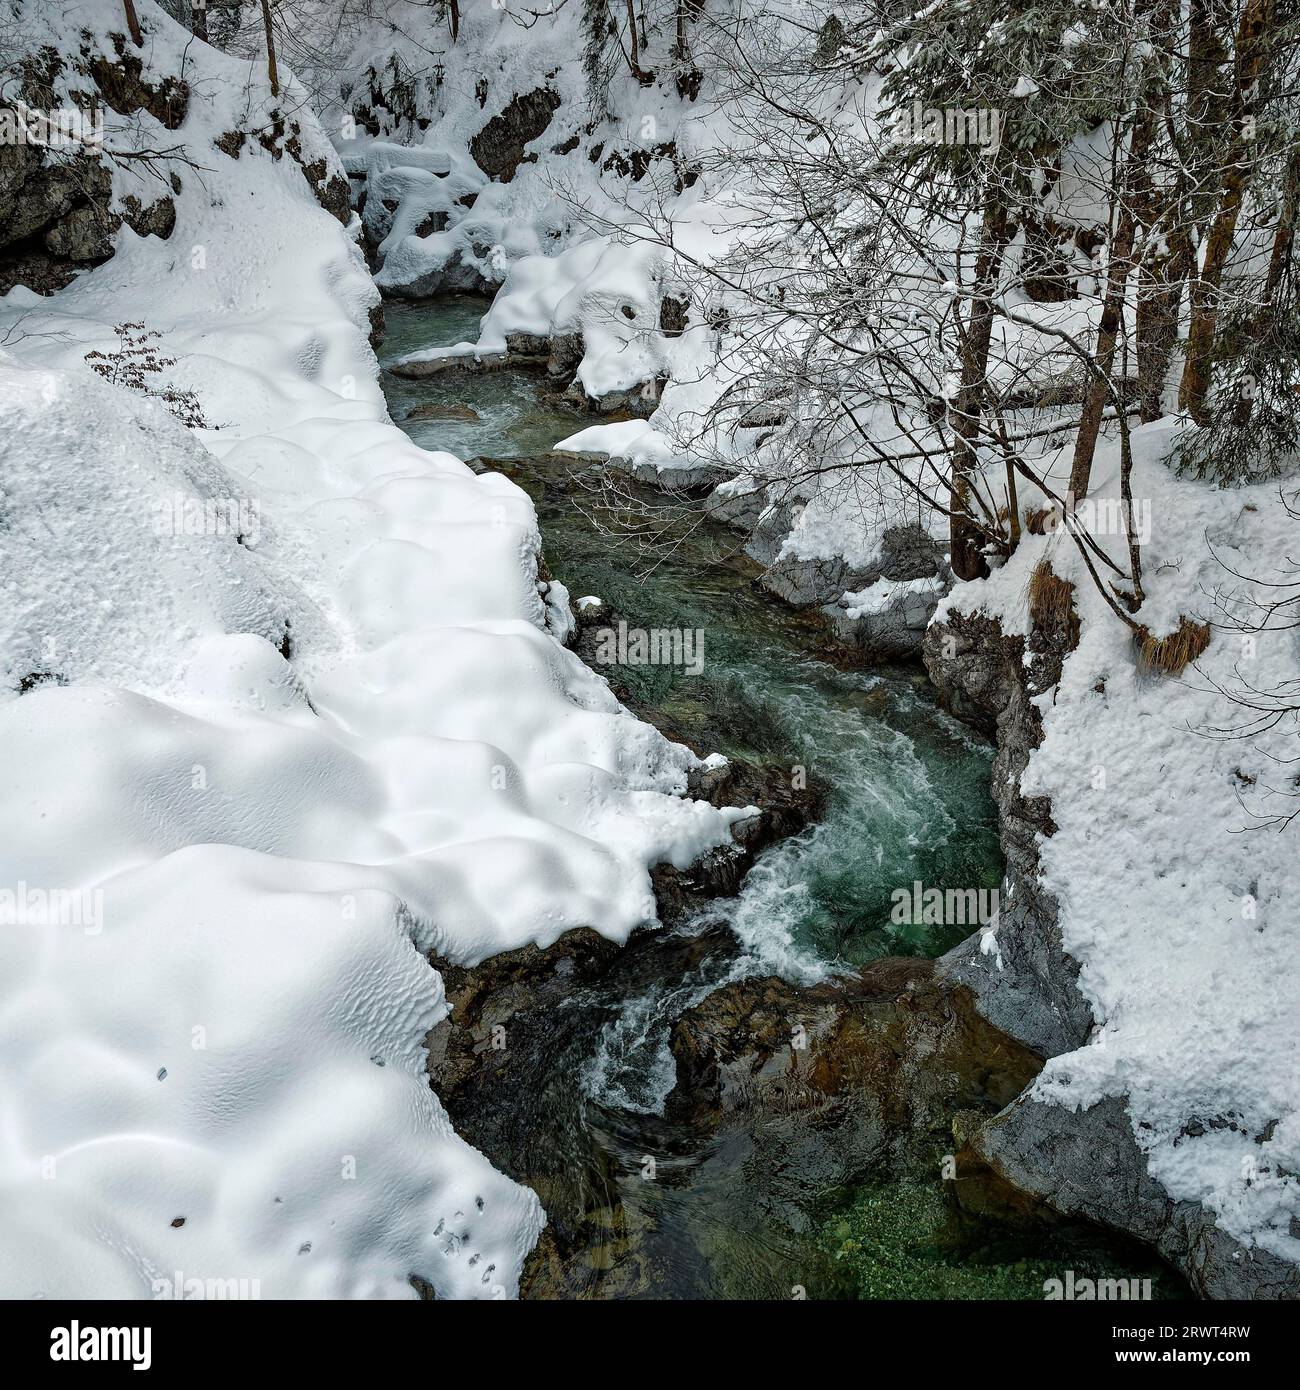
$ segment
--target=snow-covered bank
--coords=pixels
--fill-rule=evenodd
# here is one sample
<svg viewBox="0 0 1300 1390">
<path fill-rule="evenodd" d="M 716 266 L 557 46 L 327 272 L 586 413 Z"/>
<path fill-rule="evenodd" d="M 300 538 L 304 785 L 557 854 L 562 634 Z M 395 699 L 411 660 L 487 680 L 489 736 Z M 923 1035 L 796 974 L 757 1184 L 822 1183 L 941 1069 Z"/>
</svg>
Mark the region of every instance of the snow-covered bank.
<svg viewBox="0 0 1300 1390">
<path fill-rule="evenodd" d="M 1133 1231 L 1190 1271 L 1195 1287 L 1223 1296 L 1295 1295 L 1300 1249 L 1300 998 L 1294 985 L 1300 921 L 1293 904 L 1294 845 L 1283 823 L 1296 804 L 1283 772 L 1295 738 L 1285 721 L 1266 729 L 1224 694 L 1287 688 L 1300 671 L 1294 633 L 1233 631 L 1234 620 L 1250 621 L 1291 575 L 1294 522 L 1280 506 L 1277 484 L 1224 490 L 1174 477 L 1164 462 L 1172 443 L 1168 421 L 1135 431 L 1134 492 L 1150 502 L 1144 615 L 1158 634 L 1175 630 L 1180 614 L 1213 624 L 1209 648 L 1178 677 L 1144 670 L 1129 632 L 1106 607 L 1065 530 L 1025 538 L 1013 559 L 988 580 L 959 586 L 942 606 L 927 642 L 927 660 L 939 678 L 985 701 L 997 684 L 993 646 L 966 650 L 960 636 L 970 622 L 994 621 L 1028 696 L 1002 706 L 995 788 L 1015 853 L 1001 925 L 981 950 L 958 953 L 956 972 L 980 993 L 991 1018 L 1054 1055 L 1027 1097 L 988 1133 L 987 1148 L 1015 1179 L 1058 1204 Z M 1053 645 L 1053 621 L 1034 611 L 1034 571 L 1044 564 L 1069 584 L 1078 642 Z M 1100 514 L 1118 498 L 1117 449 L 1099 458 L 1093 500 Z M 1097 529 L 1099 541 L 1118 557 L 1124 539 Z M 1117 1118 L 1137 1147 L 1128 1158 L 1114 1128 Z M 1054 626 L 1066 634 L 1074 619 L 1062 612 Z M 1069 1005 L 1076 975 L 1082 1010 Z"/>
<path fill-rule="evenodd" d="M 12 1296 L 148 1296 L 173 1277 L 259 1280 L 261 1296 L 411 1296 L 413 1275 L 447 1298 L 509 1295 L 544 1218 L 537 1201 L 457 1139 L 424 1078 L 424 1035 L 447 1012 L 438 977 L 418 954 L 431 949 L 465 962 L 586 924 L 617 940 L 655 915 L 648 866 L 666 860 L 684 867 L 742 815 L 681 798 L 695 756 L 634 719 L 552 634 L 560 595 L 537 582 L 539 541 L 531 504 L 514 485 L 415 447 L 388 422 L 366 333 L 376 296 L 356 245 L 316 201 L 295 155 L 221 138 L 275 127 L 260 70 L 199 45 L 145 0 L 144 80 L 186 72 L 191 101 L 180 127 L 167 131 L 147 112 L 109 116 L 107 146 L 145 149 L 182 183 L 169 238 L 117 231 L 115 256 L 48 300 L 17 289 L 4 300 L 3 668 L 0 886 L 7 890 L 0 1011 L 6 1146 L 0 1172 L 1 1288 Z M 141 320 L 161 333 L 162 383 L 193 390 L 209 425 L 195 440 L 164 408 L 93 376 L 84 353 L 115 348 L 114 324 Z M 25 6 L 25 40 L 60 52 L 64 99 L 82 46 L 120 62 L 116 15 L 93 3 Z M 303 165 L 335 159 L 292 88 Z M 137 177 L 114 168 L 118 197 Z"/>
<path fill-rule="evenodd" d="M 52 41 L 55 93 L 116 73 L 109 157 L 68 200 L 45 180 L 31 234 L 4 243 L 3 271 L 61 293 L 5 297 L 8 468 L 0 497 L 6 587 L 4 852 L 8 1133 L 4 1207 L 22 1275 L 53 1291 L 149 1290 L 159 1268 L 262 1280 L 266 1293 L 399 1293 L 413 1274 L 442 1294 L 509 1292 L 542 1213 L 456 1139 L 420 1077 L 420 1037 L 446 1007 L 417 950 L 468 962 L 589 923 L 617 941 L 654 913 L 647 868 L 722 844 L 735 815 L 681 798 L 696 759 L 629 717 L 559 643 L 570 625 L 564 586 L 539 582 L 536 521 L 518 489 L 412 446 L 387 423 L 364 330 L 377 300 L 356 248 L 317 202 L 342 210 L 340 166 L 310 118 L 278 119 L 252 62 L 214 57 L 147 6 L 143 68 L 95 6 L 28 5 L 33 42 Z M 1210 646 L 1180 677 L 1144 672 L 1121 613 L 1102 603 L 1066 534 L 1041 534 L 1043 494 L 986 455 L 988 578 L 956 590 L 930 637 L 964 616 L 984 625 L 966 668 L 1016 693 L 1015 758 L 999 764 L 1000 795 L 1035 807 L 1003 828 L 1016 867 L 1003 924 L 971 941 L 964 966 L 988 1006 L 1013 987 L 1054 1065 L 1009 1116 L 1119 1115 L 1126 1147 L 1081 1208 L 1154 1241 L 1209 1292 L 1294 1290 L 1300 1247 L 1292 841 L 1251 819 L 1290 812 L 1291 724 L 1228 741 L 1226 688 L 1294 691 L 1298 664 L 1292 632 L 1235 633 L 1296 579 L 1286 555 L 1291 522 L 1270 485 L 1221 492 L 1171 478 L 1168 422 L 1138 434 L 1134 493 L 1154 524 L 1143 540 L 1144 593 L 1118 591 L 1151 639 L 1187 627 Z M 746 523 L 776 591 L 858 625 L 895 615 L 913 641 L 946 583 L 943 515 L 858 447 L 884 440 L 944 467 L 958 363 L 942 334 L 900 402 L 825 356 L 805 415 L 789 371 L 767 394 L 729 302 L 698 313 L 640 224 L 654 213 L 725 249 L 735 220 L 692 161 L 725 145 L 656 41 L 657 79 L 608 81 L 609 113 L 589 109 L 574 6 L 527 24 L 480 6 L 455 44 L 410 47 L 420 78 L 390 68 L 391 34 L 346 94 L 365 135 L 337 123 L 363 212 L 356 225 L 394 293 L 504 282 L 473 353 L 540 358 L 590 407 L 655 413 L 562 441 L 674 480 L 719 457 L 740 475 L 712 499 Z M 1073 187 L 1081 168 L 1113 163 L 1090 134 L 1046 207 L 1062 266 L 1029 294 L 1019 231 L 1004 256 L 1014 284 L 996 297 L 996 376 L 1011 416 L 1080 403 L 1085 377 L 1066 378 L 1057 334 L 1099 339 L 1101 276 L 1083 248 L 1107 218 Z M 208 424 L 197 443 L 159 402 L 104 385 L 83 358 L 130 377 L 113 330 L 140 319 L 164 334 L 147 380 L 192 393 Z M 871 301 L 881 323 L 943 317 L 963 296 L 957 271 Z M 1064 490 L 1071 419 L 1039 417 L 1023 457 Z M 1090 498 L 1117 514 L 1114 455 L 1104 422 Z M 1158 1228 L 1135 1223 L 1122 1198 L 1139 1181 L 1154 1191 Z M 1128 547 L 1103 513 L 1094 538 L 1125 573 Z M 774 354 L 801 361 L 818 328 L 774 340 Z M 866 100 L 854 76 L 845 123 L 870 134 Z M 843 399 L 861 419 L 829 425 L 819 406 Z M 1044 1149 L 1018 1175 L 1031 1188 L 1053 1161 Z M 879 261 L 852 288 L 895 281 Z M 306 94 L 286 76 L 283 104 L 301 111 Z M 436 348 L 407 359 L 410 370 L 448 360 Z M 734 386 L 723 420 L 707 413 Z"/>
</svg>

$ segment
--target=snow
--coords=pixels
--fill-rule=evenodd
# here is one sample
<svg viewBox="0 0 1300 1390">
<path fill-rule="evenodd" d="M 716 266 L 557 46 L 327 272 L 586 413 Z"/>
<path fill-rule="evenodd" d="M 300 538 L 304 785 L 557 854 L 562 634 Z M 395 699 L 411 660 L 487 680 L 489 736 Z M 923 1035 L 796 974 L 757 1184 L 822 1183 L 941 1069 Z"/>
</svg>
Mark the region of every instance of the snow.
<svg viewBox="0 0 1300 1390">
<path fill-rule="evenodd" d="M 557 255 L 529 254 L 514 261 L 482 322 L 478 343 L 416 351 L 400 359 L 400 364 L 469 355 L 480 357 L 505 351 L 508 335 L 523 334 L 549 338 L 580 334 L 583 350 L 575 375 L 588 397 L 597 398 L 611 392 L 635 388 L 667 371 L 668 341 L 658 330 L 659 284 L 665 255 L 645 241 L 622 242 L 594 236 Z"/>
<path fill-rule="evenodd" d="M 295 165 L 248 142 L 238 161 L 212 151 L 212 138 L 268 112 L 257 67 L 191 44 L 192 109 L 177 133 L 141 117 L 141 140 L 202 152 L 203 180 L 181 163 L 176 233 L 167 241 L 120 232 L 116 257 L 48 301 L 15 292 L 0 307 L 4 329 L 0 570 L 4 580 L 0 885 L 32 892 L 0 939 L 0 1114 L 7 1141 L 0 1162 L 0 1291 L 11 1296 L 149 1296 L 162 1277 L 257 1279 L 262 1297 L 413 1296 L 412 1273 L 446 1297 L 508 1297 L 545 1218 L 537 1200 L 456 1137 L 424 1074 L 424 1035 L 448 1010 L 427 952 L 465 963 L 588 924 L 616 941 L 655 916 L 648 867 L 663 860 L 685 867 L 742 816 L 681 797 L 696 757 L 621 710 L 605 683 L 560 645 L 572 620 L 562 584 L 538 584 L 539 535 L 529 499 L 509 482 L 417 448 L 388 421 L 365 331 L 375 292 L 346 230 L 318 207 Z M 197 392 L 212 428 L 192 435 L 152 403 L 98 380 L 82 359 L 128 317 L 162 330 L 169 380 Z M 102 46 L 115 18 L 93 3 L 30 6 L 28 35 L 62 48 L 83 28 Z M 178 70 L 187 36 L 145 0 L 146 75 Z M 227 515 L 226 502 L 255 527 L 190 534 L 159 517 Z M 52 926 L 29 903 L 54 890 L 80 910 Z M 304 157 L 334 157 L 302 110 Z"/>
<path fill-rule="evenodd" d="M 627 457 L 634 447 L 656 433 L 646 419 L 632 419 L 586 428 L 560 441 L 554 446 L 556 450 L 580 453 L 603 453 L 613 457 Z"/>
<path fill-rule="evenodd" d="M 863 591 L 843 593 L 838 605 L 845 610 L 849 618 L 857 618 L 881 614 L 913 597 L 921 599 L 933 599 L 942 594 L 947 582 L 939 575 L 906 581 L 892 581 L 881 578 Z"/>
<path fill-rule="evenodd" d="M 1126 630 L 1098 597 L 1068 536 L 1024 537 L 1012 561 L 986 581 L 958 587 L 939 608 L 995 613 L 1007 631 L 1024 630 L 1029 573 L 1046 553 L 1058 575 L 1072 580 L 1083 633 L 1057 687 L 1038 698 L 1045 734 L 1021 781 L 1024 794 L 1049 796 L 1057 832 L 1039 843 L 1043 883 L 1060 904 L 1064 947 L 1081 965 L 1080 986 L 1100 1026 L 1094 1042 L 1049 1062 L 1034 1091 L 1041 1098 L 1078 1109 L 1109 1095 L 1127 1096 L 1136 1138 L 1152 1172 L 1175 1200 L 1201 1201 L 1233 1237 L 1300 1261 L 1300 1006 L 1295 984 L 1300 925 L 1294 902 L 1295 835 L 1260 819 L 1294 811 L 1294 790 L 1273 758 L 1294 758 L 1294 735 L 1284 727 L 1248 738 L 1223 738 L 1213 732 L 1245 717 L 1214 688 L 1272 687 L 1297 678 L 1300 654 L 1293 631 L 1258 634 L 1252 647 L 1228 628 L 1214 596 L 1244 615 L 1246 596 L 1277 597 L 1259 585 L 1285 578 L 1295 524 L 1282 510 L 1276 485 L 1222 490 L 1172 475 L 1162 460 L 1175 443 L 1169 419 L 1134 431 L 1134 499 L 1150 501 L 1154 525 L 1143 559 L 1149 597 L 1141 615 L 1157 633 L 1175 630 L 1179 613 L 1216 623 L 1210 647 L 1180 678 L 1142 672 Z M 1117 450 L 1110 444 L 1097 456 L 1092 495 L 1117 498 Z M 1099 542 L 1120 559 L 1124 538 L 1098 535 Z M 1235 580 L 1224 564 L 1261 583 Z M 1069 458 L 1055 460 L 1056 475 L 1068 472 Z"/>
</svg>

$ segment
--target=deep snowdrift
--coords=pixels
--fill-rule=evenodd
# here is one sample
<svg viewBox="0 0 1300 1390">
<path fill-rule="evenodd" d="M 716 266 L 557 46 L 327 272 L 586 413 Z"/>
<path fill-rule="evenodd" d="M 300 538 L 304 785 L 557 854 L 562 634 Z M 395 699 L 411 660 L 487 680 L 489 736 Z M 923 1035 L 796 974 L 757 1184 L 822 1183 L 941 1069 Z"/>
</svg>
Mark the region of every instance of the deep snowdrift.
<svg viewBox="0 0 1300 1390">
<path fill-rule="evenodd" d="M 426 949 L 466 962 L 587 924 L 618 940 L 655 915 L 647 865 L 667 858 L 680 865 L 725 840 L 737 814 L 680 799 L 694 756 L 634 719 L 549 632 L 561 607 L 536 579 L 539 539 L 530 502 L 514 485 L 413 446 L 387 419 L 365 330 L 375 292 L 351 238 L 316 202 L 295 164 L 247 140 L 237 160 L 212 145 L 224 133 L 267 124 L 271 101 L 256 68 L 189 43 L 190 113 L 178 132 L 110 117 L 108 138 L 184 148 L 175 232 L 168 240 L 119 231 L 116 257 L 47 301 L 19 289 L 0 304 L 12 355 L 3 360 L 0 570 L 4 577 L 0 820 L 7 927 L 0 937 L 0 1105 L 9 1142 L 0 1165 L 0 1287 L 6 1295 L 145 1295 L 169 1279 L 258 1279 L 262 1296 L 412 1296 L 412 1274 L 450 1298 L 509 1295 L 544 1218 L 537 1201 L 455 1137 L 424 1075 L 423 1037 L 447 1010 Z M 202 446 L 159 405 L 99 381 L 82 359 L 126 319 L 163 331 L 164 381 L 196 390 L 209 423 Z M 92 3 L 30 7 L 28 39 L 64 50 L 83 28 L 109 57 L 116 14 Z M 145 76 L 179 72 L 188 35 L 146 2 Z M 291 87 L 308 159 L 333 158 Z"/>
</svg>

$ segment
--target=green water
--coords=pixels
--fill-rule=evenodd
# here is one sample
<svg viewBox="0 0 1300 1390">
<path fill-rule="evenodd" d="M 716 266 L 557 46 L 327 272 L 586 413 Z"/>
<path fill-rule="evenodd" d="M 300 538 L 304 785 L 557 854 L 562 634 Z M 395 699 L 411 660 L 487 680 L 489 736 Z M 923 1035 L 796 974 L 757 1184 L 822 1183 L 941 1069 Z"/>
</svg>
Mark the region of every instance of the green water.
<svg viewBox="0 0 1300 1390">
<path fill-rule="evenodd" d="M 942 889 L 997 889 L 1003 868 L 989 790 L 991 748 L 941 711 L 919 667 L 870 665 L 833 644 L 820 621 L 788 610 L 756 588 L 759 569 L 739 552 L 740 537 L 596 464 L 546 455 L 559 440 L 597 421 L 557 399 L 540 373 L 498 369 L 408 381 L 384 372 L 390 412 L 417 444 L 507 473 L 535 500 L 549 569 L 575 596 L 598 595 L 633 627 L 699 630 L 704 668 L 695 676 L 675 666 L 601 668 L 620 698 L 696 750 L 780 766 L 826 790 L 825 813 L 810 829 L 767 850 L 751 871 L 738 898 L 719 900 L 676 929 L 634 938 L 595 987 L 577 991 L 537 1038 L 516 1038 L 529 1113 L 456 1117 L 461 1132 L 505 1171 L 536 1188 L 567 1254 L 562 1274 L 533 1272 L 525 1283 L 530 1297 L 788 1299 L 796 1286 L 813 1298 L 1041 1298 L 1042 1281 L 1066 1267 L 1116 1276 L 1152 1272 L 1149 1261 L 1088 1231 L 1006 1230 L 958 1211 L 937 1175 L 944 1136 L 921 1136 L 871 1173 L 766 1172 L 749 1136 L 726 1129 L 707 1144 L 663 1118 L 676 1077 L 668 1039 L 673 1020 L 729 979 L 777 974 L 802 983 L 887 955 L 937 955 L 971 932 L 973 924 L 916 926 L 891 920 L 892 893 L 916 882 Z M 476 339 L 485 300 L 451 295 L 431 305 L 389 304 L 383 363 L 420 348 Z M 478 418 L 406 420 L 416 406 L 448 407 Z M 641 1180 L 646 1154 L 658 1155 L 658 1179 Z"/>
</svg>

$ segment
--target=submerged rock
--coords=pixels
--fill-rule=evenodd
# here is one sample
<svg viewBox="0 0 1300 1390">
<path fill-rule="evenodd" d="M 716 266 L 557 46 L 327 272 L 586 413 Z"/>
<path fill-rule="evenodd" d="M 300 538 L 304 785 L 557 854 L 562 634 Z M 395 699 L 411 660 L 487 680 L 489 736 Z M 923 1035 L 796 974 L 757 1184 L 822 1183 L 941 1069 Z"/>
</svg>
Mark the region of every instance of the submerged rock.
<svg viewBox="0 0 1300 1390">
<path fill-rule="evenodd" d="M 480 414 L 471 407 L 448 403 L 426 402 L 415 406 L 409 410 L 404 418 L 409 421 L 414 420 L 447 420 L 471 422 L 477 422 L 481 420 Z"/>
<path fill-rule="evenodd" d="M 976 1110 L 989 1116 L 1012 1100 L 1040 1070 L 1042 1058 L 989 1024 L 979 1013 L 968 990 L 936 973 L 932 960 L 892 957 L 874 962 L 857 974 L 803 987 L 775 977 L 743 981 L 725 986 L 682 1015 L 673 1028 L 671 1045 L 679 1080 L 668 1101 L 668 1117 L 710 1128 L 740 1124 L 754 1132 L 760 1152 L 769 1150 L 773 1164 L 789 1163 L 797 1151 L 801 1162 L 814 1164 L 826 1182 L 848 1184 L 904 1141 L 910 1145 L 918 1133 L 946 1141 L 955 1112 Z"/>
</svg>

